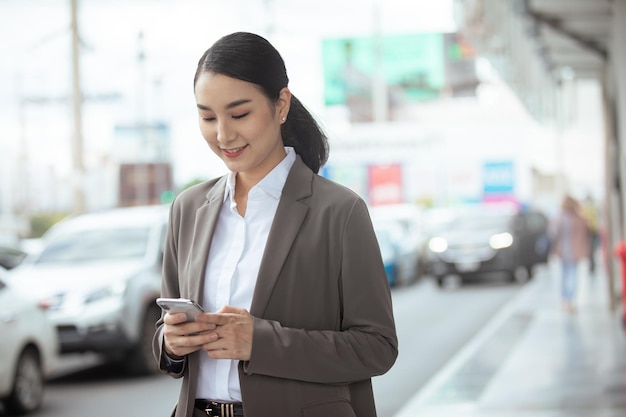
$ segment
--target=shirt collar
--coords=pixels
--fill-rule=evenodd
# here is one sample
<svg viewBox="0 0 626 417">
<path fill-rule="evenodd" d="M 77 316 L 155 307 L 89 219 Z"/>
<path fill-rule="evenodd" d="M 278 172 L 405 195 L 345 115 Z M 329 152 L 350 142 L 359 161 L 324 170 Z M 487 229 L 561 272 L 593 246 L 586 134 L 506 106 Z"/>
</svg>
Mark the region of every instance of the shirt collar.
<svg viewBox="0 0 626 417">
<path fill-rule="evenodd" d="M 257 184 L 253 188 L 259 187 L 276 199 L 280 198 L 285 183 L 290 170 L 296 158 L 296 154 L 294 148 L 290 147 L 285 147 L 286 155 L 284 159 Z M 236 172 L 229 172 L 227 176 L 227 181 L 223 201 L 225 202 L 228 198 L 233 199 L 235 194 Z"/>
</svg>

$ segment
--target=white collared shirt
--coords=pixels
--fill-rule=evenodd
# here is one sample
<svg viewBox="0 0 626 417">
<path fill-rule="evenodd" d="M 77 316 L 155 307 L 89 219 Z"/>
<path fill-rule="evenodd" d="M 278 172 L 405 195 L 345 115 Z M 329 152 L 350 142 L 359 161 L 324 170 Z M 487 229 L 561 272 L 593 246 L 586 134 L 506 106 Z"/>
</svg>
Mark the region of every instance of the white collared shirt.
<svg viewBox="0 0 626 417">
<path fill-rule="evenodd" d="M 228 174 L 227 184 L 221 209 L 209 251 L 206 271 L 202 304 L 206 311 L 213 312 L 226 305 L 250 309 L 260 264 L 266 245 L 268 236 L 288 174 L 296 158 L 294 148 L 285 147 L 287 155 L 277 166 L 249 191 L 245 217 L 240 216 L 234 199 L 236 174 L 232 172 Z M 242 402 L 239 380 L 237 360 L 213 359 L 201 352 L 196 398 L 225 402 Z"/>
</svg>

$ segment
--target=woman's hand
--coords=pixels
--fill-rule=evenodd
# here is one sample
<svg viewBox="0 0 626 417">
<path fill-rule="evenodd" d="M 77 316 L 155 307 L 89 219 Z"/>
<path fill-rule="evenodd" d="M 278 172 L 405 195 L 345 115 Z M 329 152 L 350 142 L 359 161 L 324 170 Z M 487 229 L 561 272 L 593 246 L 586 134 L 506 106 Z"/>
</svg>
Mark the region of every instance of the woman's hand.
<svg viewBox="0 0 626 417">
<path fill-rule="evenodd" d="M 164 338 L 164 347 L 167 354 L 174 359 L 179 359 L 188 354 L 200 349 L 203 345 L 218 340 L 218 336 L 215 331 L 217 326 L 213 323 L 209 322 L 192 321 L 188 323 L 186 313 L 177 313 L 173 314 L 167 313 L 164 317 L 164 328 L 163 332 Z"/>
<path fill-rule="evenodd" d="M 217 359 L 232 359 L 245 361 L 250 359 L 252 347 L 253 329 L 253 316 L 245 309 L 228 306 L 225 306 L 215 313 L 204 313 L 197 316 L 196 320 L 204 324 L 218 326 L 210 333 L 218 335 L 217 339 L 210 340 L 203 344 L 202 348 L 207 351 L 208 355 L 212 358 Z"/>
</svg>

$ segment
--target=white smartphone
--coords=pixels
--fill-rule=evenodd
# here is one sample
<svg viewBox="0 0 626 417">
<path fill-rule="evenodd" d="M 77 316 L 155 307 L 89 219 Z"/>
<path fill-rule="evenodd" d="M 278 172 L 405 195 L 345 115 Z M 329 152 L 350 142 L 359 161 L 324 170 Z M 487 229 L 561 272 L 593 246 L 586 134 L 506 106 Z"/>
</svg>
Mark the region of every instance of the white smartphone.
<svg viewBox="0 0 626 417">
<path fill-rule="evenodd" d="M 199 304 L 194 301 L 188 299 L 182 298 L 157 298 L 156 303 L 165 311 L 171 313 L 178 313 L 183 312 L 187 314 L 187 321 L 194 321 L 197 314 L 205 312 L 204 310 Z"/>
</svg>

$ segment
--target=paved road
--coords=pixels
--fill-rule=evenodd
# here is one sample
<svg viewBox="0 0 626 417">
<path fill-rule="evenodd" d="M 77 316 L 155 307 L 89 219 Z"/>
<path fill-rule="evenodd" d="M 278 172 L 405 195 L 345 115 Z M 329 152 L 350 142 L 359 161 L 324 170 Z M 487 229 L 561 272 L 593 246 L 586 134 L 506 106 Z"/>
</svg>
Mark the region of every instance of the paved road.
<svg viewBox="0 0 626 417">
<path fill-rule="evenodd" d="M 374 389 L 379 417 L 392 417 L 406 401 L 410 398 L 469 341 L 496 312 L 520 290 L 520 284 L 484 283 L 476 283 L 457 287 L 453 285 L 440 290 L 431 280 L 425 280 L 413 286 L 395 289 L 393 293 L 394 310 L 399 341 L 399 355 L 395 365 L 388 373 L 374 379 Z"/>
</svg>

